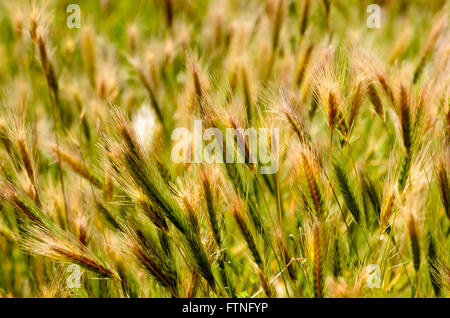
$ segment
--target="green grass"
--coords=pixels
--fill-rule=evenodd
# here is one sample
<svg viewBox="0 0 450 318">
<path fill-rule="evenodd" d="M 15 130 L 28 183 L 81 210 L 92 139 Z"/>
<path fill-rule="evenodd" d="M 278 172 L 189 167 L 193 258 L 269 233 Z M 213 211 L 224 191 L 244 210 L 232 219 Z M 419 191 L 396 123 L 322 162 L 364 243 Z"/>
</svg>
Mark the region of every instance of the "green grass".
<svg viewBox="0 0 450 318">
<path fill-rule="evenodd" d="M 449 164 L 450 160 L 449 53 L 448 1 L 381 1 L 381 29 L 368 29 L 366 8 L 372 1 L 342 0 L 260 0 L 71 1 L 1 1 L 0 5 L 0 297 L 448 297 L 450 284 Z M 240 154 L 247 163 L 176 163 L 171 159 L 173 129 L 184 126 L 192 131 L 194 119 L 202 119 L 203 129 L 216 126 L 224 135 L 227 128 L 279 128 L 279 168 L 275 174 L 260 174 L 261 162 L 249 163 L 249 146 Z M 81 8 L 81 29 L 66 27 L 66 6 L 76 2 Z M 380 288 L 369 288 L 367 269 L 372 263 L 379 266 Z M 70 263 L 81 267 L 80 288 L 68 288 L 76 273 Z M 274 135 L 267 135 L 267 142 L 274 142 Z"/>
</svg>

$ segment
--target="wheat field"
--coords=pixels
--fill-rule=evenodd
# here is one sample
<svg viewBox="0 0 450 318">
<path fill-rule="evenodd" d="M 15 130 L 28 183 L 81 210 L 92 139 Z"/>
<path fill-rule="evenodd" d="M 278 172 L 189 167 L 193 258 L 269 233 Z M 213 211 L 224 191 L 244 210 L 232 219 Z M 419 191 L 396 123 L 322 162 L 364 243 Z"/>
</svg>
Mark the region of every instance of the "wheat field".
<svg viewBox="0 0 450 318">
<path fill-rule="evenodd" d="M 449 188 L 450 138 L 450 2 L 445 0 L 232 0 L 48 1 L 5 0 L 0 2 L 0 297 L 221 297 L 302 297 L 311 298 L 360 297 L 449 297 L 450 284 L 450 192 Z M 201 122 L 200 134 L 211 128 L 225 136 L 228 128 L 238 132 L 230 142 L 236 145 L 236 161 L 213 162 L 189 160 L 190 151 L 199 146 L 202 150 L 210 142 L 195 143 L 193 129 L 196 120 Z M 239 128 L 267 132 L 257 137 L 275 150 L 266 159 L 277 166 L 269 173 L 262 173 L 263 158 L 252 158 L 250 140 Z M 210 136 L 220 160 L 230 151 L 216 136 Z M 174 139 L 174 132 L 182 128 L 189 133 L 181 142 Z M 174 145 L 180 149 L 181 160 L 174 160 Z"/>
</svg>

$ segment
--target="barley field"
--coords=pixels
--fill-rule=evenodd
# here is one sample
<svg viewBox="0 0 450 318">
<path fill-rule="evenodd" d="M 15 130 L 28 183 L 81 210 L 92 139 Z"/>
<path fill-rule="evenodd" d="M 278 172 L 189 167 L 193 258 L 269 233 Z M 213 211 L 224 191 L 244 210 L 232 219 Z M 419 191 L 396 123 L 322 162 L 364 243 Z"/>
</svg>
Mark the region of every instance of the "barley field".
<svg viewBox="0 0 450 318">
<path fill-rule="evenodd" d="M 329 298 L 342 297 L 419 298 L 449 297 L 450 281 L 450 30 L 449 25 L 450 1 L 444 0 L 224 0 L 56 1 L 6 0 L 0 2 L 0 297 L 110 298 L 135 297 L 282 297 Z M 256 155 L 248 131 L 257 131 L 259 142 L 271 149 L 265 156 Z M 226 142 L 222 139 L 230 129 L 236 133 Z M 202 123 L 196 135 L 194 122 Z M 236 160 L 224 160 L 231 153 Z"/>
</svg>

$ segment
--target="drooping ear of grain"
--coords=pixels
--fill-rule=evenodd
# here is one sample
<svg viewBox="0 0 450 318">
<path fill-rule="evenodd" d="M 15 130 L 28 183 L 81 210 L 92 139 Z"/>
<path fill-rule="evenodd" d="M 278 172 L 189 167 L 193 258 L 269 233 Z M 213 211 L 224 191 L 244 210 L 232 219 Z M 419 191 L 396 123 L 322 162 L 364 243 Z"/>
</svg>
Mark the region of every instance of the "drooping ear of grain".
<svg viewBox="0 0 450 318">
<path fill-rule="evenodd" d="M 85 65 L 87 72 L 89 80 L 92 86 L 95 87 L 96 84 L 97 66 L 95 44 L 94 34 L 90 27 L 85 27 L 82 31 L 82 38 L 81 42 L 82 46 L 83 61 Z"/>
<path fill-rule="evenodd" d="M 339 237 L 337 236 L 336 236 L 333 243 L 333 258 L 332 263 L 333 267 L 333 275 L 336 279 L 337 278 L 342 276 L 342 262 L 341 257 L 342 259 L 342 253 L 341 249 L 342 249 Z"/>
<path fill-rule="evenodd" d="M 403 143 L 406 150 L 408 157 L 411 152 L 412 143 L 411 126 L 411 113 L 410 107 L 409 94 L 405 86 L 402 84 L 400 87 L 400 96 L 399 113 Z"/>
<path fill-rule="evenodd" d="M 256 244 L 252 234 L 245 220 L 241 214 L 237 207 L 233 207 L 232 210 L 233 216 L 235 221 L 239 227 L 240 231 L 243 236 L 252 255 L 253 259 L 259 268 L 263 268 L 263 263 L 262 258 L 256 246 Z"/>
<path fill-rule="evenodd" d="M 411 161 L 410 157 L 407 155 L 405 155 L 402 160 L 401 163 L 399 175 L 398 180 L 398 189 L 401 194 L 405 188 L 406 184 L 409 174 L 410 169 Z"/>
<path fill-rule="evenodd" d="M 48 56 L 46 44 L 44 40 L 42 35 L 38 35 L 37 42 L 38 49 L 40 61 L 45 74 L 48 85 L 52 92 L 56 100 L 58 100 L 59 92 L 59 88 L 58 83 L 53 65 L 50 61 Z"/>
<path fill-rule="evenodd" d="M 315 176 L 309 160 L 302 152 L 303 168 L 310 195 L 316 212 L 319 219 L 323 219 L 324 215 L 323 206 L 323 197 L 317 182 L 316 176 Z"/>
<path fill-rule="evenodd" d="M 66 164 L 75 172 L 87 180 L 95 186 L 99 188 L 103 186 L 99 179 L 90 172 L 80 160 L 67 152 L 63 151 L 55 146 L 51 146 L 51 150 Z"/>
<path fill-rule="evenodd" d="M 305 76 L 306 70 L 310 61 L 314 47 L 314 45 L 310 44 L 302 55 L 298 65 L 298 69 L 295 82 L 299 88 L 303 81 Z"/>
<path fill-rule="evenodd" d="M 438 259 L 435 242 L 431 233 L 432 232 L 428 232 L 428 238 L 427 259 L 429 275 L 435 295 L 438 297 L 440 296 L 442 287 L 440 271 L 438 265 Z"/>
<path fill-rule="evenodd" d="M 411 249 L 413 258 L 413 262 L 415 271 L 418 272 L 420 267 L 421 250 L 419 238 L 419 234 L 415 218 L 412 214 L 408 222 L 408 227 L 411 245 Z"/>
<path fill-rule="evenodd" d="M 350 110 L 348 118 L 348 124 L 350 129 L 353 127 L 356 117 L 357 116 L 363 101 L 366 91 L 365 83 L 363 79 L 360 79 L 354 84 L 352 88 L 351 99 Z"/>
<path fill-rule="evenodd" d="M 336 161 L 333 165 L 335 174 L 339 185 L 340 190 L 344 198 L 344 201 L 346 206 L 353 216 L 356 222 L 360 225 L 361 219 L 361 211 L 358 203 L 353 191 L 352 190 L 346 174 L 343 168 Z"/>
<path fill-rule="evenodd" d="M 361 180 L 361 184 L 365 195 L 367 195 L 376 217 L 377 222 L 379 223 L 381 214 L 381 202 L 380 197 L 376 188 L 374 184 L 367 173 L 364 171 L 360 171 L 359 176 L 360 174 Z"/>
<path fill-rule="evenodd" d="M 371 82 L 368 86 L 368 95 L 371 102 L 374 107 L 375 111 L 380 117 L 384 122 L 384 112 L 382 102 L 380 97 L 374 84 L 372 83 Z"/>
<path fill-rule="evenodd" d="M 308 16 L 310 4 L 310 0 L 305 0 L 303 4 L 302 10 L 301 13 L 300 35 L 302 37 L 304 34 L 308 26 Z"/>
<path fill-rule="evenodd" d="M 448 164 L 447 167 L 443 161 L 439 161 L 438 164 L 436 174 L 437 172 L 438 185 L 439 187 L 441 200 L 447 216 L 450 221 L 450 192 L 448 172 Z"/>
<path fill-rule="evenodd" d="M 283 24 L 285 12 L 284 14 L 285 7 L 284 9 L 284 0 L 278 0 L 273 23 L 272 40 L 272 51 L 274 52 L 278 49 L 281 30 Z"/>
<path fill-rule="evenodd" d="M 431 54 L 435 44 L 441 33 L 444 29 L 446 22 L 446 16 L 443 16 L 431 29 L 424 49 L 421 55 L 418 63 L 414 72 L 413 79 L 413 83 L 417 83 L 429 58 Z"/>
<path fill-rule="evenodd" d="M 166 17 L 167 24 L 169 28 L 171 28 L 173 24 L 174 17 L 173 0 L 164 0 L 164 5 Z"/>
<path fill-rule="evenodd" d="M 313 262 L 313 266 L 314 288 L 314 298 L 324 298 L 323 264 L 323 248 L 322 244 L 323 244 L 320 230 L 319 225 L 316 224 L 313 230 L 313 256 L 314 254 Z"/>
</svg>

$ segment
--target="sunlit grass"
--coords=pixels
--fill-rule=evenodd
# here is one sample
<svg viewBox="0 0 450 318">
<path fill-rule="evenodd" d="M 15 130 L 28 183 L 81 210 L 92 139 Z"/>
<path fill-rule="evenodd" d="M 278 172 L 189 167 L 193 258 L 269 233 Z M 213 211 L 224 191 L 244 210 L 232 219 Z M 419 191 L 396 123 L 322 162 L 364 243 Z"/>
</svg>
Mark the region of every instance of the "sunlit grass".
<svg viewBox="0 0 450 318">
<path fill-rule="evenodd" d="M 448 297 L 450 282 L 450 193 L 449 189 L 450 135 L 449 1 L 381 1 L 381 29 L 367 27 L 369 0 L 269 0 L 37 1 L 1 1 L 0 6 L 0 296 L 11 297 Z M 275 174 L 261 174 L 261 162 L 251 163 L 247 142 L 244 137 L 246 163 L 177 163 L 172 160 L 172 133 L 177 126 L 192 130 L 194 120 L 202 120 L 203 129 L 214 127 L 224 134 L 227 128 L 279 128 L 279 167 Z M 75 2 L 81 9 L 80 28 L 68 28 L 66 7 Z M 67 271 L 69 263 L 80 267 L 80 288 L 70 285 L 75 273 Z M 379 286 L 374 286 L 367 268 L 376 264 Z M 275 142 L 273 135 L 266 135 L 267 143 Z M 185 149 L 195 147 L 189 139 Z"/>
</svg>

